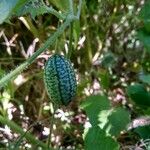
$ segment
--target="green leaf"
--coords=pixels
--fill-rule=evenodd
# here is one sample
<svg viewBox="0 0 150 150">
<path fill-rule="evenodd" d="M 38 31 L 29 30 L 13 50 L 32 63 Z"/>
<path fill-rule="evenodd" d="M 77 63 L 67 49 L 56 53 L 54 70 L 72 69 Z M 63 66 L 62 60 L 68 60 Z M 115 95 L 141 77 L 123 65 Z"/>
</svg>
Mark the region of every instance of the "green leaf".
<svg viewBox="0 0 150 150">
<path fill-rule="evenodd" d="M 98 125 L 103 129 L 109 134 L 113 136 L 118 136 L 122 130 L 125 130 L 127 125 L 130 121 L 130 117 L 129 112 L 125 110 L 126 109 L 120 107 L 111 109 L 109 100 L 104 96 L 98 95 L 96 96 L 91 96 L 86 99 L 81 105 L 81 108 L 85 110 L 88 117 L 89 117 L 90 123 L 93 125 L 91 126 L 96 126 Z"/>
<path fill-rule="evenodd" d="M 144 23 L 144 27 L 147 32 L 150 33 L 150 17 L 149 20 L 145 20 Z"/>
<path fill-rule="evenodd" d="M 119 150 L 119 146 L 117 142 L 112 138 L 110 136 L 106 136 L 106 134 L 104 130 L 100 129 L 100 127 L 96 126 L 91 128 L 90 128 L 88 132 L 85 137 L 85 150 L 109 150 L 111 147 L 111 150 Z"/>
<path fill-rule="evenodd" d="M 139 77 L 142 82 L 150 84 L 150 74 L 147 75 L 143 74 L 141 75 L 139 76 L 141 77 Z"/>
<path fill-rule="evenodd" d="M 65 12 L 67 12 L 69 9 L 69 0 L 48 0 L 59 9 Z"/>
<path fill-rule="evenodd" d="M 21 16 L 27 14 L 31 14 L 31 16 L 33 19 L 37 16 L 42 14 L 51 12 L 51 10 L 52 8 L 47 6 L 43 1 L 44 0 L 37 1 L 39 0 L 2 0 L 0 3 L 0 14 L 4 14 L 0 16 L 0 24 L 4 22 L 7 19 L 14 15 L 17 16 Z"/>
<path fill-rule="evenodd" d="M 143 85 L 139 84 L 135 84 L 135 85 L 130 86 L 127 88 L 127 92 L 130 97 L 135 103 L 141 107 L 149 107 L 150 105 L 150 93 L 146 91 L 146 90 Z"/>
<path fill-rule="evenodd" d="M 13 10 L 14 13 L 16 13 L 17 10 L 21 9 L 22 7 L 24 7 L 26 3 L 27 4 L 29 1 L 31 1 L 31 0 L 18 0 L 18 2 L 16 4 Z M 33 1 L 33 0 L 32 0 Z M 16 15 L 16 14 L 15 15 Z"/>
<path fill-rule="evenodd" d="M 21 16 L 27 14 L 31 14 L 31 16 L 33 19 L 37 16 L 42 14 L 50 12 L 49 11 L 49 9 L 52 9 L 46 5 L 43 1 L 43 0 L 40 1 L 34 0 L 31 1 L 31 0 L 24 5 L 24 6 L 19 9 L 16 10 L 16 14 L 19 16 Z"/>
<path fill-rule="evenodd" d="M 144 5 L 141 10 L 139 15 L 141 19 L 145 20 L 150 17 L 150 8 L 149 10 L 150 6 L 150 1 L 148 0 Z"/>
<path fill-rule="evenodd" d="M 134 130 L 135 132 L 139 134 L 142 139 L 149 139 L 150 137 L 150 125 L 146 125 L 148 126 L 142 126 L 135 129 Z"/>
<path fill-rule="evenodd" d="M 137 35 L 139 39 L 143 44 L 147 51 L 150 52 L 150 34 L 149 34 L 142 29 L 140 30 L 139 30 Z"/>
<path fill-rule="evenodd" d="M 121 131 L 126 130 L 126 127 L 130 121 L 130 116 L 129 112 L 124 109 L 125 108 L 117 107 L 119 108 L 115 108 L 108 110 L 102 111 L 98 117 L 99 122 L 99 126 L 107 132 L 105 133 L 107 133 L 113 136 L 117 136 L 119 135 Z"/>
<path fill-rule="evenodd" d="M 93 126 L 98 124 L 99 122 L 99 117 L 102 112 L 103 115 L 105 110 L 109 110 L 110 108 L 110 103 L 108 99 L 107 98 L 107 97 L 99 95 L 95 95 L 97 96 L 90 96 L 87 98 L 85 100 L 81 105 L 80 107 L 85 110 L 87 115 L 89 118 L 90 122 Z"/>
<path fill-rule="evenodd" d="M 1 24 L 8 18 L 12 11 L 15 6 L 19 0 L 1 0 L 0 3 L 0 15 L 1 13 L 0 18 L 0 24 Z"/>
<path fill-rule="evenodd" d="M 124 109 L 120 107 L 119 107 L 115 109 L 113 109 L 113 110 L 108 117 L 108 121 L 104 127 L 104 128 L 107 132 L 113 136 L 117 136 L 121 133 L 120 132 L 126 129 L 126 127 L 130 121 L 130 116 L 129 112 Z"/>
<path fill-rule="evenodd" d="M 0 5 L 0 14 L 3 14 L 1 15 L 0 16 L 0 24 L 1 24 L 8 19 L 13 15 L 17 15 L 15 14 L 17 10 L 18 10 L 26 4 L 24 3 L 26 3 L 30 0 L 1 0 Z"/>
<path fill-rule="evenodd" d="M 148 0 L 144 5 L 141 10 L 139 16 L 142 21 L 143 21 L 145 30 L 150 33 L 150 8 L 149 10 L 150 6 L 150 1 Z"/>
</svg>

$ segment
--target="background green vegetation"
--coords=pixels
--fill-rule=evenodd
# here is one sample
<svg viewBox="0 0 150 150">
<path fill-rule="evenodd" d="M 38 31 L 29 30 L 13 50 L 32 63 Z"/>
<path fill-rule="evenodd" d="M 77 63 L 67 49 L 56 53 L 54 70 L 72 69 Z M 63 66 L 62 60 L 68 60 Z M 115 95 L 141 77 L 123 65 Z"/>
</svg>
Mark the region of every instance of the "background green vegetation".
<svg viewBox="0 0 150 150">
<path fill-rule="evenodd" d="M 70 49 L 70 30 L 72 34 L 72 53 L 70 59 L 74 66 L 77 77 L 78 87 L 76 98 L 66 107 L 61 107 L 55 112 L 52 137 L 51 139 L 52 147 L 56 149 L 80 149 L 93 150 L 93 144 L 95 150 L 114 150 L 121 149 L 125 150 L 138 148 L 150 150 L 150 94 L 149 90 L 150 80 L 150 1 L 138 0 L 83 0 L 80 20 L 74 21 L 72 25 L 72 29 L 67 29 L 53 44 L 50 48 L 46 50 L 27 68 L 6 85 L 0 88 L 0 148 L 6 148 L 13 149 L 14 146 L 19 149 L 37 149 L 36 139 L 42 142 L 40 145 L 44 148 L 48 137 L 51 118 L 53 111 L 43 83 L 43 71 L 45 62 L 50 56 L 56 52 L 66 55 Z M 12 71 L 30 57 L 36 50 L 42 46 L 49 36 L 51 36 L 62 23 L 61 17 L 48 11 L 51 6 L 62 14 L 67 15 L 69 8 L 69 0 L 57 0 L 33 1 L 1 0 L 0 5 L 0 78 Z M 77 11 L 78 1 L 74 0 L 74 11 Z M 23 133 L 22 128 L 29 131 L 25 134 Z"/>
</svg>

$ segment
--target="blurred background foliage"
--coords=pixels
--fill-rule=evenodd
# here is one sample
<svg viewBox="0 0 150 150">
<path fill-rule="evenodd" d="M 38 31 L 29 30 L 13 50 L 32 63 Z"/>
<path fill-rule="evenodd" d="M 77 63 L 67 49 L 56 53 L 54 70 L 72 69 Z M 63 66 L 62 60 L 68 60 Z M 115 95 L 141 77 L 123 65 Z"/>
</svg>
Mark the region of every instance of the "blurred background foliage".
<svg viewBox="0 0 150 150">
<path fill-rule="evenodd" d="M 78 89 L 76 98 L 68 107 L 60 108 L 56 111 L 55 117 L 54 130 L 52 136 L 52 147 L 62 149 L 84 149 L 84 142 L 83 138 L 85 135 L 85 149 L 90 150 L 92 149 L 89 144 L 91 140 L 91 136 L 96 138 L 92 141 L 102 138 L 106 142 L 102 143 L 95 143 L 95 145 L 101 145 L 101 147 L 95 147 L 95 149 L 109 149 L 110 146 L 114 149 L 135 149 L 137 148 L 146 149 L 150 148 L 150 118 L 148 117 L 150 114 L 150 95 L 149 91 L 150 77 L 150 43 L 150 2 L 142 0 L 83 0 L 82 9 L 80 20 L 73 23 L 73 51 L 70 59 L 74 66 L 77 75 Z M 0 114 L 5 117 L 15 122 L 23 128 L 27 129 L 32 125 L 31 133 L 36 137 L 43 141 L 48 137 L 49 129 L 49 117 L 52 113 L 47 94 L 44 87 L 43 78 L 43 70 L 46 60 L 57 51 L 65 55 L 69 52 L 69 30 L 66 30 L 60 38 L 46 51 L 39 56 L 34 63 L 0 90 Z M 52 14 L 48 14 L 45 7 L 49 6 L 66 13 L 68 9 L 68 0 L 45 0 L 43 8 L 39 2 L 30 4 L 23 9 L 15 10 L 16 13 L 13 18 L 0 25 L 0 77 L 4 76 L 31 56 L 44 42 L 47 38 L 53 34 L 62 22 Z M 0 147 L 4 147 L 14 142 L 19 136 L 7 126 L 0 124 Z M 29 143 L 24 140 L 20 146 L 30 148 Z M 74 0 L 74 10 L 78 6 L 78 1 Z M 92 123 L 92 127 L 86 135 L 87 129 Z M 126 127 L 130 121 L 128 129 Z M 19 17 L 21 13 L 23 16 Z M 106 133 L 109 135 L 107 138 Z M 108 143 L 107 147 L 105 143 Z"/>
</svg>

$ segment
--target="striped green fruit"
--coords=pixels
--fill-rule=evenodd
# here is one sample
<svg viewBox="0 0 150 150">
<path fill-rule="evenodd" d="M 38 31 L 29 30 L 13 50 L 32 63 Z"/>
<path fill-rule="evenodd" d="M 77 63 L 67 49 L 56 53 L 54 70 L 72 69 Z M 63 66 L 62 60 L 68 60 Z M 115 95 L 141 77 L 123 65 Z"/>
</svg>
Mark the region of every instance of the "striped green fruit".
<svg viewBox="0 0 150 150">
<path fill-rule="evenodd" d="M 74 97 L 76 93 L 77 84 L 76 82 L 75 73 L 70 61 L 65 58 L 65 57 L 61 55 L 56 54 L 51 57 L 50 57 L 46 63 L 44 71 L 44 80 L 47 91 L 49 96 L 53 103 L 60 105 L 68 105 Z"/>
</svg>

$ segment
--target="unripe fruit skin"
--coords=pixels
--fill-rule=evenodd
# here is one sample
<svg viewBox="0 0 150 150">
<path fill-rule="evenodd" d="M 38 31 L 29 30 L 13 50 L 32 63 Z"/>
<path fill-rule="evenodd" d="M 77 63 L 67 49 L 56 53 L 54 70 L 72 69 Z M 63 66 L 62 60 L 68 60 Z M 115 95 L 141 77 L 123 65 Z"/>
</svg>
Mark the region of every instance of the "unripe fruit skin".
<svg viewBox="0 0 150 150">
<path fill-rule="evenodd" d="M 65 105 L 67 106 L 75 96 L 76 94 L 77 83 L 76 82 L 75 73 L 70 61 L 63 56 L 61 55 L 56 54 L 52 56 L 51 56 L 46 63 L 44 71 L 44 78 L 45 86 L 46 88 L 51 101 L 55 104 L 61 105 Z"/>
</svg>

